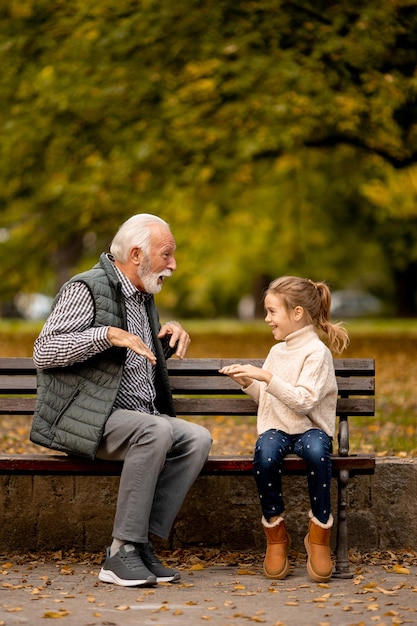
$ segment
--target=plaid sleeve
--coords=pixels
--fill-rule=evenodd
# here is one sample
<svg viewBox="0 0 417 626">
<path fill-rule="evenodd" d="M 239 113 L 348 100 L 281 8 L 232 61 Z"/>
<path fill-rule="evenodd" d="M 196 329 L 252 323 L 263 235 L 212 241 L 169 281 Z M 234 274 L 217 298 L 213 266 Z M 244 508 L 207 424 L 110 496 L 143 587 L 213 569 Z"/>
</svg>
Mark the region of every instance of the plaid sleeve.
<svg viewBox="0 0 417 626">
<path fill-rule="evenodd" d="M 63 367 L 84 361 L 98 353 L 111 347 L 111 343 L 107 339 L 107 327 L 92 328 L 94 317 L 94 303 L 90 290 L 83 282 L 71 282 L 63 291 L 56 305 L 46 321 L 41 333 L 35 342 L 33 355 L 35 366 L 41 369 L 52 367 Z"/>
</svg>

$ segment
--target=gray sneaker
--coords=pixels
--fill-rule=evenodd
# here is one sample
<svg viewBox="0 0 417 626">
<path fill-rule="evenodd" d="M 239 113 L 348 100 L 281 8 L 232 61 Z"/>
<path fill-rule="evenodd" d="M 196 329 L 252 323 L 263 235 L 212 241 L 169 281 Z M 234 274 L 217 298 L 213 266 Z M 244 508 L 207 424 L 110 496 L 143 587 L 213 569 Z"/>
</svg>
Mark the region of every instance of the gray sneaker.
<svg viewBox="0 0 417 626">
<path fill-rule="evenodd" d="M 141 558 L 145 566 L 156 576 L 157 582 L 173 582 L 180 579 L 180 574 L 177 570 L 165 567 L 154 554 L 152 547 L 149 543 L 140 543 L 136 544 Z"/>
<path fill-rule="evenodd" d="M 107 549 L 106 558 L 105 562 L 99 573 L 98 579 L 103 582 L 112 583 L 123 586 L 149 586 L 157 584 L 157 578 L 144 564 L 136 546 L 132 544 L 124 544 L 114 556 L 110 556 L 110 548 Z"/>
</svg>

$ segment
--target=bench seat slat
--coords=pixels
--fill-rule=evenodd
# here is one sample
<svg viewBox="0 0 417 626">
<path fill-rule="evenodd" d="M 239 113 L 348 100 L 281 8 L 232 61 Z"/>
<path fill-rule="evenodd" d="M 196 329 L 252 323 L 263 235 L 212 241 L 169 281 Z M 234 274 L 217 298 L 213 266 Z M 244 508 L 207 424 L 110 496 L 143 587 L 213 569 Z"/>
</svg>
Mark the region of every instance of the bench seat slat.
<svg viewBox="0 0 417 626">
<path fill-rule="evenodd" d="M 101 475 L 116 476 L 120 474 L 122 466 L 121 462 L 99 460 L 93 461 L 81 458 L 55 454 L 0 455 L 0 474 L 42 474 L 57 475 L 61 474 L 72 475 Z M 206 475 L 243 474 L 252 474 L 253 460 L 251 456 L 242 455 L 237 457 L 227 456 L 210 456 L 201 473 Z M 334 476 L 342 468 L 357 473 L 374 473 L 375 458 L 371 455 L 355 455 L 344 457 L 332 455 L 332 464 Z M 283 468 L 283 473 L 305 473 L 306 465 L 302 459 L 294 455 L 289 455 L 284 459 Z"/>
</svg>

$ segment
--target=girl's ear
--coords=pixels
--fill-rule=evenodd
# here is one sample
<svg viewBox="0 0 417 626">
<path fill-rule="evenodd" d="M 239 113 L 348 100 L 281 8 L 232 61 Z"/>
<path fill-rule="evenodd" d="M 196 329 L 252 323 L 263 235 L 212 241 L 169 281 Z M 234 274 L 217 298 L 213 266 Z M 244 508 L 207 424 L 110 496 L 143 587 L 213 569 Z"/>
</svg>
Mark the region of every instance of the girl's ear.
<svg viewBox="0 0 417 626">
<path fill-rule="evenodd" d="M 300 321 L 302 318 L 304 314 L 304 311 L 303 307 L 299 306 L 296 306 L 294 309 L 294 317 L 295 321 Z"/>
</svg>

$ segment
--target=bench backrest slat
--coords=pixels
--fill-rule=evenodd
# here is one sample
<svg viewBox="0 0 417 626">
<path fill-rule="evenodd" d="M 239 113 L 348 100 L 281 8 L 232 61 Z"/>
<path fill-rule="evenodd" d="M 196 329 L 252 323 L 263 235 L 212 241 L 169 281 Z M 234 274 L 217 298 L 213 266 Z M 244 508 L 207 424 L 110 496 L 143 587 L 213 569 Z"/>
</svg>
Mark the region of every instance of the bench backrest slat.
<svg viewBox="0 0 417 626">
<path fill-rule="evenodd" d="M 236 359 L 198 359 L 171 359 L 168 364 L 176 411 L 180 415 L 229 415 L 243 416 L 256 415 L 256 405 L 231 378 L 218 373 L 220 368 L 236 361 Z M 374 415 L 375 407 L 374 401 L 375 385 L 373 359 L 334 359 L 339 392 L 337 404 L 337 414 L 345 416 Z M 31 358 L 0 358 L 0 414 L 30 415 L 34 411 L 36 388 L 36 372 Z M 263 363 L 263 359 L 238 359 L 242 363 L 252 363 L 260 367 Z"/>
<path fill-rule="evenodd" d="M 15 376 L 7 374 L 5 375 L 0 375 L 0 392 L 3 394 L 30 394 L 36 393 L 36 376 L 29 374 L 24 375 L 20 374 Z"/>
</svg>

